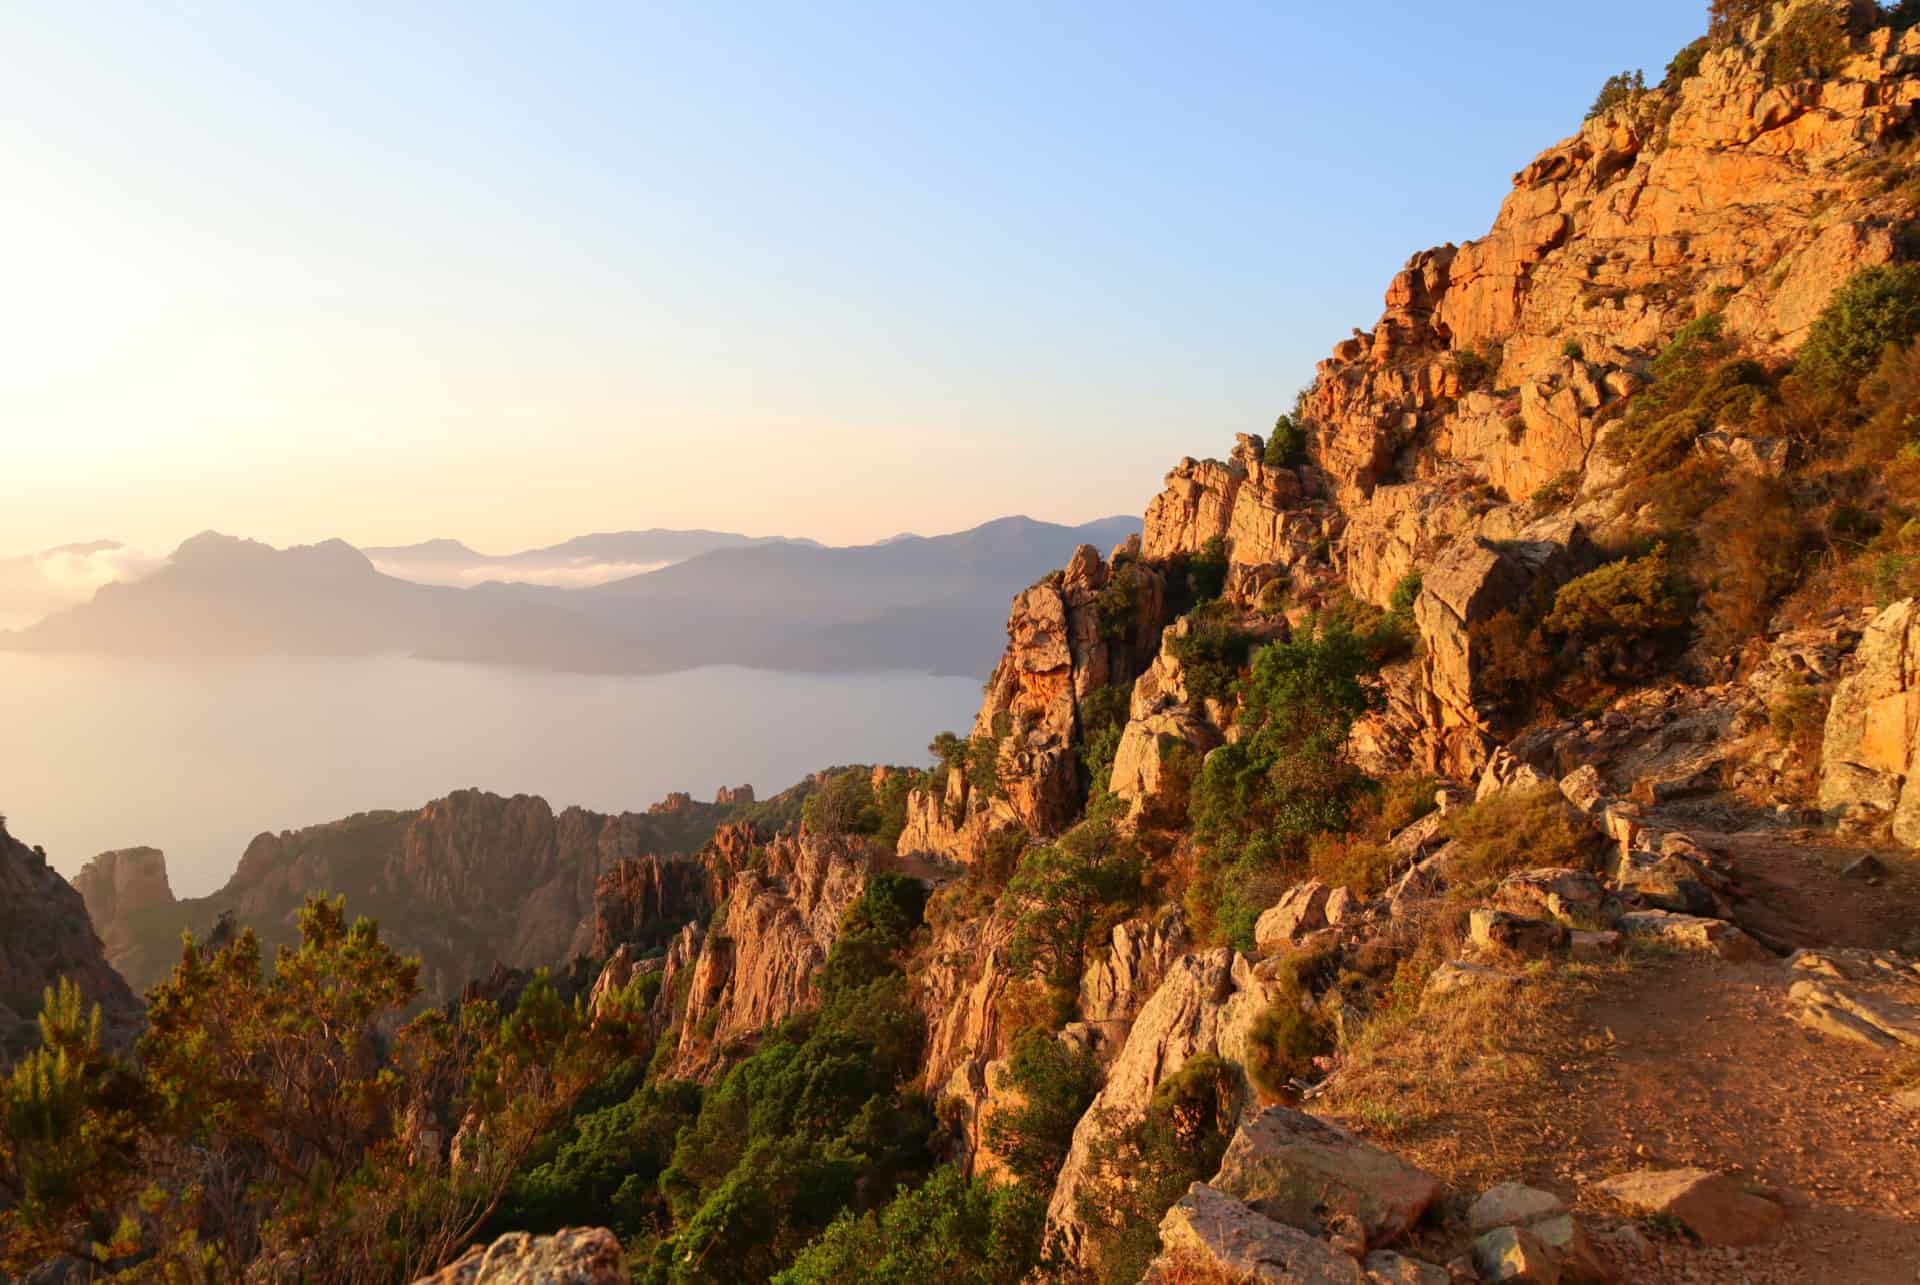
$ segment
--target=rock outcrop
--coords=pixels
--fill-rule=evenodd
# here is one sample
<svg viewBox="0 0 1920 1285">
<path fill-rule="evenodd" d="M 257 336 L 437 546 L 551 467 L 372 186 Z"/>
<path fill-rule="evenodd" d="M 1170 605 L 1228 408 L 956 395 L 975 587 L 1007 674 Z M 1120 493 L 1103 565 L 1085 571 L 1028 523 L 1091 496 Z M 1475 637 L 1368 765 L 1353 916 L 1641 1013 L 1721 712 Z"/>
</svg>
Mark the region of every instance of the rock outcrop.
<svg viewBox="0 0 1920 1285">
<path fill-rule="evenodd" d="M 1827 716 L 1820 758 L 1819 803 L 1824 808 L 1868 807 L 1891 815 L 1893 835 L 1908 846 L 1920 846 L 1920 709 L 1920 603 L 1910 597 L 1889 605 L 1868 624 L 1844 676 L 1836 685 Z"/>
<path fill-rule="evenodd" d="M 1248 959 L 1232 950 L 1223 948 L 1177 958 L 1135 1019 L 1123 1048 L 1108 1071 L 1106 1081 L 1077 1127 L 1048 1206 L 1048 1226 L 1070 1258 L 1082 1262 L 1089 1251 L 1086 1227 L 1079 1208 L 1084 1187 L 1112 1178 L 1097 1172 L 1092 1160 L 1097 1143 L 1113 1131 L 1131 1126 L 1145 1115 L 1156 1088 L 1195 1056 L 1212 1053 L 1231 1063 L 1245 1065 L 1247 1037 L 1257 1017 L 1272 1004 L 1275 995 Z M 1250 1103 L 1254 1096 L 1250 1085 L 1241 1097 Z"/>
<path fill-rule="evenodd" d="M 107 1040 L 120 1044 L 132 1038 L 142 1007 L 119 974 L 109 964 L 100 938 L 94 933 L 83 896 L 48 864 L 43 854 L 11 836 L 0 821 L 0 1063 L 39 1042 L 34 1024 L 45 990 L 63 977 L 72 980 L 87 1001 L 100 1006 Z"/>
<path fill-rule="evenodd" d="M 543 1237 L 523 1232 L 507 1233 L 489 1245 L 475 1245 L 449 1266 L 421 1279 L 414 1285 L 626 1285 L 628 1274 L 624 1253 L 617 1238 L 606 1229 L 567 1228 Z"/>
<path fill-rule="evenodd" d="M 152 847 L 137 847 L 100 853 L 89 861 L 72 883 L 84 898 L 89 916 L 101 936 L 109 963 L 124 976 L 149 976 L 172 966 L 177 943 L 169 943 L 165 959 L 147 958 L 148 946 L 132 928 L 131 919 L 140 911 L 174 905 L 176 900 L 170 886 L 163 852 Z"/>
<path fill-rule="evenodd" d="M 450 998 L 470 977 L 485 976 L 498 963 L 517 968 L 549 967 L 595 951 L 598 919 L 604 910 L 610 936 L 656 945 L 706 906 L 694 895 L 699 869 L 676 869 L 672 857 L 699 851 L 725 813 L 703 802 L 656 814 L 602 814 L 575 807 L 556 812 L 539 796 L 503 796 L 463 789 L 413 812 L 370 812 L 299 830 L 260 834 L 248 845 L 231 880 L 211 896 L 149 905 L 133 916 L 134 898 L 113 898 L 101 931 L 122 952 L 133 986 L 150 986 L 172 966 L 183 929 L 204 937 L 224 913 L 259 932 L 268 947 L 293 940 L 301 901 L 315 889 L 346 896 L 349 913 L 373 916 L 396 947 L 422 958 L 422 990 L 434 1002 Z M 646 891 L 654 876 L 636 869 L 607 887 L 608 900 L 596 898 L 602 876 L 622 863 L 656 861 L 657 887 Z M 154 853 L 136 863 L 144 878 L 165 880 L 162 860 Z M 124 853 L 88 885 L 104 894 L 111 875 L 127 866 Z M 624 911 L 617 905 L 622 887 L 634 895 Z M 657 912 L 666 920 L 650 925 L 645 916 Z"/>
<path fill-rule="evenodd" d="M 818 1002 L 817 980 L 848 908 L 862 895 L 870 871 L 863 839 L 803 834 L 796 836 L 779 835 L 752 852 L 753 863 L 723 873 L 724 911 L 706 936 L 692 966 L 672 1072 L 679 1078 L 710 1080 L 751 1044 L 763 1030 Z"/>
<path fill-rule="evenodd" d="M 589 951 L 594 958 L 607 958 L 623 945 L 649 949 L 672 937 L 684 924 L 704 916 L 711 908 L 713 896 L 709 874 L 703 865 L 689 858 L 661 858 L 648 855 L 619 862 L 600 875 L 594 887 Z"/>
</svg>

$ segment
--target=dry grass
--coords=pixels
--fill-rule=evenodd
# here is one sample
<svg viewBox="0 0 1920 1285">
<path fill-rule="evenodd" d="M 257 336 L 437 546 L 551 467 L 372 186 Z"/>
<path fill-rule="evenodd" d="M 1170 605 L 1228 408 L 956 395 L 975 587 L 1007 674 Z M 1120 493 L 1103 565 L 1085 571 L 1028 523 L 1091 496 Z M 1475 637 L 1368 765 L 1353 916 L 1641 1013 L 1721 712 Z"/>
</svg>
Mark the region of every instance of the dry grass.
<svg viewBox="0 0 1920 1285">
<path fill-rule="evenodd" d="M 1233 1273 L 1199 1252 L 1187 1249 L 1176 1249 L 1163 1255 L 1144 1279 L 1144 1285 L 1256 1285 L 1257 1278 L 1250 1274 Z"/>
<path fill-rule="evenodd" d="M 1605 1046 L 1605 1034 L 1583 1028 L 1579 1008 L 1608 980 L 1632 967 L 1624 963 L 1604 966 L 1535 965 L 1508 982 L 1488 984 L 1382 1012 L 1347 1050 L 1334 1086 L 1315 1106 L 1446 1180 L 1454 1190 L 1475 1191 L 1521 1170 L 1551 1132 L 1557 1104 L 1553 1075 L 1571 1051 L 1592 1053 Z"/>
</svg>

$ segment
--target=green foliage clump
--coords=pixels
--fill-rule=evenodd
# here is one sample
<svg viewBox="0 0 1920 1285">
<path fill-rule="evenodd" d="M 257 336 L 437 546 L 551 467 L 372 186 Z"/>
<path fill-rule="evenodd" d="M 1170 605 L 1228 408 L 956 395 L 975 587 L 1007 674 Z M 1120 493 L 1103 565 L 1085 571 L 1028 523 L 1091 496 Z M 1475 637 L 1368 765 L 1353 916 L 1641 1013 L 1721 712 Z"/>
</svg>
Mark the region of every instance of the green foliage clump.
<svg viewBox="0 0 1920 1285">
<path fill-rule="evenodd" d="M 1530 501 L 1532 514 L 1537 518 L 1550 515 L 1566 507 L 1578 493 L 1581 475 L 1575 470 L 1565 470 L 1551 478 L 1535 491 Z"/>
<path fill-rule="evenodd" d="M 1495 377 L 1503 360 L 1503 346 L 1496 340 L 1488 339 L 1477 347 L 1460 349 L 1450 354 L 1449 362 L 1456 377 L 1459 392 L 1463 395 L 1488 386 Z"/>
<path fill-rule="evenodd" d="M 1762 59 L 1769 85 L 1778 85 L 1800 80 L 1825 78 L 1836 72 L 1851 55 L 1852 33 L 1847 19 L 1829 5 L 1807 4 L 1794 9 L 1765 44 Z"/>
<path fill-rule="evenodd" d="M 1608 78 L 1586 114 L 1586 119 L 1592 119 L 1628 104 L 1646 91 L 1644 73 L 1639 70 L 1614 74 Z"/>
<path fill-rule="evenodd" d="M 1187 692 L 1192 701 L 1230 699 L 1240 670 L 1246 663 L 1251 650 L 1251 639 L 1239 626 L 1231 609 L 1220 603 L 1210 603 L 1189 614 L 1190 630 L 1183 635 L 1177 634 L 1170 639 L 1169 646 L 1182 665 Z"/>
<path fill-rule="evenodd" d="M 1410 615 L 1423 587 L 1422 574 L 1417 568 L 1405 574 L 1396 584 L 1390 595 L 1389 610 L 1393 613 Z"/>
<path fill-rule="evenodd" d="M 1724 45 L 1739 39 L 1744 28 L 1756 18 L 1762 18 L 1769 14 L 1776 0 L 1710 0 L 1709 13 L 1709 40 L 1715 45 Z"/>
<path fill-rule="evenodd" d="M 1817 750 L 1823 736 L 1829 695 L 1821 688 L 1809 683 L 1803 683 L 1783 690 L 1768 706 L 1769 726 L 1776 741 L 1803 754 L 1809 754 Z"/>
<path fill-rule="evenodd" d="M 988 1119 L 985 1129 L 986 1144 L 1023 1186 L 1039 1191 L 1050 1191 L 1071 1146 L 1074 1130 L 1099 1089 L 1099 1066 L 1089 1050 L 1073 1048 L 1047 1031 L 1029 1028 L 1016 1039 L 1004 1076 L 1006 1084 L 1014 1090 L 1018 1104 L 998 1111 Z"/>
<path fill-rule="evenodd" d="M 491 1223 L 492 1235 L 514 1230 L 549 1233 L 579 1222 L 583 1211 L 592 1211 L 593 1220 L 610 1228 L 624 1241 L 663 1230 L 669 1214 L 657 1186 L 658 1179 L 671 1160 L 680 1130 L 698 1117 L 702 1094 L 698 1084 L 666 1080 L 642 1086 L 623 1102 L 581 1115 L 567 1129 L 550 1158 L 519 1172 Z"/>
<path fill-rule="evenodd" d="M 1078 986 L 1088 948 L 1137 905 L 1142 894 L 1142 858 L 1137 846 L 1108 819 L 1084 821 L 1051 844 L 1027 849 L 1005 895 L 1018 909 L 1008 960 L 1017 973 L 1036 969 L 1051 985 L 1070 988 Z"/>
<path fill-rule="evenodd" d="M 955 1168 L 942 1166 L 919 1187 L 898 1194 L 879 1214 L 844 1212 L 774 1280 L 774 1285 L 922 1285 L 923 1281 L 955 1285 L 1019 1285 L 1038 1264 L 1045 1219 L 1045 1196 L 1032 1186 L 996 1184 L 984 1178 L 966 1179 Z"/>
<path fill-rule="evenodd" d="M 1208 754 L 1191 794 L 1191 815 L 1204 851 L 1198 874 L 1188 890 L 1188 904 L 1205 933 L 1250 948 L 1253 922 L 1286 871 L 1303 865 L 1310 836 L 1338 828 L 1361 779 L 1345 757 L 1345 742 L 1355 719 L 1378 703 L 1370 678 L 1376 667 L 1364 640 L 1341 621 L 1330 621 L 1258 651 L 1242 688 L 1238 739 Z"/>
<path fill-rule="evenodd" d="M 1608 436 L 1604 447 L 1612 458 L 1627 465 L 1629 480 L 1641 483 L 1672 471 L 1684 461 L 1700 434 L 1721 424 L 1743 424 L 1770 397 L 1770 382 L 1764 368 L 1752 360 L 1736 357 L 1734 343 L 1724 335 L 1721 314 L 1711 312 L 1682 327 L 1652 364 L 1653 382 L 1633 400 L 1624 419 Z"/>
<path fill-rule="evenodd" d="M 870 768 L 852 767 L 833 773 L 823 785 L 806 797 L 801 810 L 802 822 L 812 833 L 871 836 L 879 847 L 891 850 L 905 825 L 907 792 L 925 780 L 918 772 L 890 772 L 876 788 Z M 942 748 L 936 739 L 936 753 Z"/>
<path fill-rule="evenodd" d="M 1097 688 L 1080 701 L 1078 709 L 1080 728 L 1079 754 L 1089 775 L 1092 791 L 1096 794 L 1107 791 L 1113 762 L 1129 716 L 1131 693 L 1131 685 L 1118 683 Z"/>
<path fill-rule="evenodd" d="M 1095 597 L 1096 621 L 1101 638 L 1110 642 L 1124 641 L 1135 625 L 1139 610 L 1142 570 L 1135 561 L 1128 559 L 1118 559 L 1107 583 Z"/>
<path fill-rule="evenodd" d="M 1194 601 L 1199 604 L 1217 600 L 1224 591 L 1229 562 L 1223 537 L 1215 535 L 1204 542 L 1201 548 L 1188 562 L 1188 573 Z"/>
<path fill-rule="evenodd" d="M 1249 1032 L 1246 1067 L 1251 1080 L 1268 1098 L 1279 1099 L 1292 1095 L 1292 1082 L 1311 1073 L 1314 1058 L 1328 1052 L 1332 1043 L 1327 1025 L 1314 1011 L 1309 980 L 1325 960 L 1320 956 L 1295 954 L 1278 959 L 1268 980 L 1274 1001 L 1255 1020 Z"/>
<path fill-rule="evenodd" d="M 1563 585 L 1556 594 L 1553 609 L 1542 624 L 1547 633 L 1591 639 L 1619 635 L 1644 636 L 1674 629 L 1684 622 L 1665 545 L 1657 545 L 1645 555 L 1608 564 Z"/>
<path fill-rule="evenodd" d="M 635 1050 L 586 1022 L 581 1006 L 564 1004 L 542 974 L 526 985 L 509 1013 L 484 1000 L 398 1022 L 417 997 L 419 962 L 393 952 L 370 920 L 347 921 L 343 901 L 313 897 L 300 911 L 298 946 L 282 945 L 268 971 L 251 930 L 210 951 L 187 936 L 175 971 L 149 993 L 148 1026 L 131 1063 L 101 1053 L 97 1016 L 86 1016 L 70 987 L 50 997 L 42 1022 L 45 1043 L 8 1078 L 0 1116 L 0 1187 L 21 1193 L 0 1241 L 5 1270 L 21 1271 L 64 1252 L 102 1269 L 137 1258 L 155 1280 L 241 1279 L 266 1260 L 313 1281 L 409 1280 L 439 1268 L 473 1239 L 522 1163 L 608 1065 L 625 1066 Z M 474 1141 L 458 1166 L 446 1165 L 431 1140 L 464 1120 Z"/>
<path fill-rule="evenodd" d="M 1811 389 L 1830 394 L 1850 391 L 1872 372 L 1889 346 L 1904 346 L 1920 334 L 1920 264 L 1874 266 L 1859 271 L 1834 293 L 1811 328 L 1794 366 L 1795 380 Z"/>
<path fill-rule="evenodd" d="M 1660 88 L 1664 90 L 1675 90 L 1688 79 L 1698 74 L 1705 56 L 1711 45 L 1710 37 L 1701 37 L 1679 50 L 1667 65 Z"/>
<path fill-rule="evenodd" d="M 1293 467 L 1303 461 L 1306 453 L 1307 435 L 1304 423 L 1294 414 L 1282 414 L 1277 418 L 1264 447 L 1263 460 L 1270 467 Z"/>
<path fill-rule="evenodd" d="M 1587 868 L 1591 863 L 1597 840 L 1592 830 L 1552 784 L 1528 790 L 1507 790 L 1448 814 L 1442 825 L 1443 833 L 1458 844 L 1449 867 L 1455 893 L 1462 898 L 1480 896 L 1507 874 L 1538 867 Z"/>
</svg>

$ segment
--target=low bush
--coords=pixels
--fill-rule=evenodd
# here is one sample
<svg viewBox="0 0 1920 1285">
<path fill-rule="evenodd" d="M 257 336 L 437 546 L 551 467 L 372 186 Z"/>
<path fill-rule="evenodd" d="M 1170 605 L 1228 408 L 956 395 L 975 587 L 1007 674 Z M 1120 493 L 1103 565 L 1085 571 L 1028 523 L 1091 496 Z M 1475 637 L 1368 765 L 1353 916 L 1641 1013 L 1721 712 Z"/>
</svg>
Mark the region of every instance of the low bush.
<svg viewBox="0 0 1920 1285">
<path fill-rule="evenodd" d="M 1332 1038 L 1326 1023 L 1314 1009 L 1310 978 L 1326 961 L 1325 955 L 1295 954 L 1279 958 L 1269 979 L 1274 1001 L 1255 1020 L 1249 1032 L 1246 1069 L 1253 1082 L 1269 1100 L 1293 1099 L 1293 1081 L 1311 1074 L 1314 1058 L 1331 1050 Z"/>
<path fill-rule="evenodd" d="M 1801 80 L 1826 78 L 1837 71 L 1851 55 L 1852 34 L 1847 20 L 1829 5 L 1805 4 L 1793 10 L 1764 46 L 1763 65 L 1770 86 Z"/>
<path fill-rule="evenodd" d="M 1823 738 L 1829 693 L 1819 686 L 1804 683 L 1788 688 L 1768 704 L 1769 725 L 1775 740 L 1783 746 L 1793 749 L 1803 755 L 1810 755 L 1817 751 Z"/>
<path fill-rule="evenodd" d="M 1629 104 L 1646 91 L 1644 73 L 1639 70 L 1614 74 L 1605 81 L 1594 102 L 1586 114 L 1586 119 L 1592 119 Z"/>
<path fill-rule="evenodd" d="M 1246 665 L 1253 640 L 1240 628 L 1234 612 L 1223 603 L 1210 603 L 1190 613 L 1191 629 L 1185 636 L 1175 636 L 1170 641 L 1171 650 L 1183 667 L 1185 685 L 1190 699 L 1224 701 L 1231 698 L 1240 670 Z"/>
<path fill-rule="evenodd" d="M 1528 790 L 1507 790 L 1450 813 L 1443 824 L 1443 832 L 1457 844 L 1449 869 L 1455 895 L 1465 898 L 1478 897 L 1507 874 L 1538 867 L 1589 868 L 1598 847 L 1597 837 L 1584 817 L 1574 810 L 1551 784 Z"/>
<path fill-rule="evenodd" d="M 1542 624 L 1547 633 L 1587 640 L 1616 639 L 1621 636 L 1642 637 L 1675 629 L 1684 622 L 1665 545 L 1657 545 L 1645 555 L 1608 564 L 1563 585 L 1555 596 L 1553 608 Z"/>
</svg>

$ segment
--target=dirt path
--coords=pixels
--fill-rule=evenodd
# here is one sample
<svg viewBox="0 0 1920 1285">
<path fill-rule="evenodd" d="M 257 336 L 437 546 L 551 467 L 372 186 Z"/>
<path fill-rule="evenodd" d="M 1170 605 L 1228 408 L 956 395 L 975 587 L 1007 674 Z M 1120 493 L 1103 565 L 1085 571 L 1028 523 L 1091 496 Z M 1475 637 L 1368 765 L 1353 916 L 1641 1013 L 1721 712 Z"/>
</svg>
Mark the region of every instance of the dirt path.
<svg viewBox="0 0 1920 1285">
<path fill-rule="evenodd" d="M 1675 1241 L 1658 1242 L 1647 1279 L 1880 1283 L 1920 1281 L 1920 1118 L 1891 1104 L 1892 1078 L 1913 1059 L 1814 1033 L 1788 1016 L 1789 972 L 1781 963 L 1731 965 L 1705 958 L 1678 958 L 1640 966 L 1589 1000 L 1578 1021 L 1591 1035 L 1563 1052 L 1555 1073 L 1566 1096 L 1568 1152 L 1557 1176 L 1575 1188 L 1628 1168 L 1696 1166 L 1743 1176 L 1782 1201 L 1790 1215 L 1786 1232 L 1771 1244 L 1741 1252 L 1713 1251 Z M 1889 874 L 1871 881 L 1839 873 L 1870 851 L 1779 832 L 1695 833 L 1695 838 L 1733 864 L 1742 893 L 1741 919 L 1794 946 L 1836 945 L 1880 949 L 1909 945 L 1920 935 L 1920 884 L 1911 854 L 1877 851 Z"/>
<path fill-rule="evenodd" d="M 1736 1254 L 1660 1240 L 1646 1280 L 1920 1282 L 1920 1120 L 1891 1107 L 1888 1085 L 1896 1057 L 1808 1032 L 1786 1016 L 1786 970 L 1778 964 L 1727 965 L 1710 959 L 1679 958 L 1638 967 L 1589 1001 L 1579 1021 L 1598 1037 L 1564 1049 L 1556 1073 L 1564 1098 L 1565 1151 L 1548 1163 L 1559 1186 L 1580 1193 L 1587 1184 L 1628 1169 L 1697 1166 L 1748 1178 L 1788 1207 L 1787 1232 L 1770 1244 Z"/>
<path fill-rule="evenodd" d="M 1737 908 L 1739 919 L 1766 934 L 1800 946 L 1833 945 L 1883 949 L 1909 947 L 1920 939 L 1920 863 L 1906 851 L 1841 845 L 1801 832 L 1753 831 L 1724 834 L 1690 831 L 1708 849 L 1728 859 L 1736 869 L 1745 899 Z M 1843 877 L 1841 871 L 1868 855 L 1880 862 L 1889 873 L 1875 880 Z"/>
</svg>

